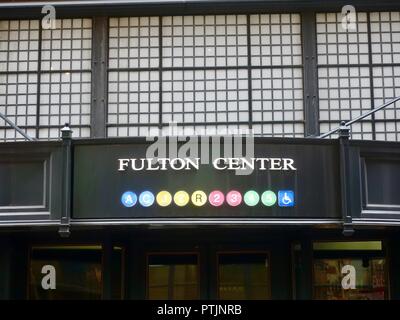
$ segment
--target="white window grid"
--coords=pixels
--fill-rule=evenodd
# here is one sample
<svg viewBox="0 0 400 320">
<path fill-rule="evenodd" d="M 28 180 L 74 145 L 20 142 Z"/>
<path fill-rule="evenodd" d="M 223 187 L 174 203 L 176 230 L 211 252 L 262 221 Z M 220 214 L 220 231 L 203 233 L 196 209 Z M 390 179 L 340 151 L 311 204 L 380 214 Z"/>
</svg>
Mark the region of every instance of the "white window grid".
<svg viewBox="0 0 400 320">
<path fill-rule="evenodd" d="M 0 72 L 18 72 L 37 71 L 38 69 L 39 54 L 38 50 L 39 46 L 39 21 L 33 20 L 4 20 L 0 22 Z"/>
<path fill-rule="evenodd" d="M 372 12 L 370 15 L 371 41 L 371 46 L 372 62 L 375 64 L 388 64 L 399 63 L 400 59 L 400 12 Z"/>
<path fill-rule="evenodd" d="M 137 131 L 123 129 L 129 125 L 145 126 L 149 125 L 157 126 L 159 122 L 159 73 L 156 71 L 122 71 L 118 72 L 109 72 L 109 83 L 108 106 L 107 122 L 110 127 L 115 127 L 108 132 L 112 135 L 115 130 L 117 135 L 125 135 L 123 134 Z"/>
<path fill-rule="evenodd" d="M 271 135 L 283 135 L 281 136 L 304 134 L 304 119 L 303 96 L 303 80 L 302 69 L 298 68 L 279 68 L 275 69 L 252 69 L 252 93 L 253 123 L 258 123 L 257 130 L 258 134 L 268 134 L 269 127 Z M 276 125 L 263 126 L 265 122 L 275 123 Z"/>
<path fill-rule="evenodd" d="M 91 67 L 91 60 L 92 32 L 91 19 L 73 19 L 57 19 L 55 29 L 42 29 L 38 20 L 20 20 L 0 21 L 0 110 L 30 136 L 42 139 L 58 139 L 60 135 L 60 130 L 65 123 L 69 123 L 73 131 L 74 137 L 90 137 Z M 0 126 L 0 137 L 3 141 L 24 140 L 24 138 L 2 120 Z"/>
<path fill-rule="evenodd" d="M 209 67 L 246 66 L 248 58 L 247 55 L 247 19 L 246 15 L 210 15 L 208 16 L 170 16 L 162 18 L 162 60 L 163 67 Z"/>
<path fill-rule="evenodd" d="M 396 66 L 392 65 L 393 66 L 382 66 L 373 68 L 373 83 L 374 101 L 376 106 L 381 105 L 394 97 L 400 96 L 400 65 Z M 376 140 L 399 141 L 400 127 L 400 103 L 397 102 L 375 113 L 375 118 Z"/>
<path fill-rule="evenodd" d="M 159 65 L 159 17 L 130 17 L 128 18 L 110 18 L 109 23 L 109 67 L 121 69 L 126 68 L 157 68 Z"/>
<path fill-rule="evenodd" d="M 319 98 L 320 102 L 319 107 L 320 122 L 329 122 L 340 123 L 341 120 L 348 121 L 370 110 L 370 101 L 371 97 L 370 86 L 370 76 L 368 67 L 333 67 L 325 68 L 319 67 L 318 72 Z"/>
<path fill-rule="evenodd" d="M 302 90 L 302 51 L 300 14 L 259 14 L 251 15 L 166 16 L 162 17 L 110 18 L 109 23 L 110 46 L 109 51 L 109 101 L 107 117 L 107 131 L 109 136 L 139 135 L 157 132 L 161 135 L 170 122 L 178 123 L 180 127 L 185 128 L 230 126 L 250 128 L 254 125 L 273 123 L 277 124 L 258 129 L 259 135 L 267 135 L 270 127 L 269 134 L 279 136 L 304 136 L 304 118 Z M 251 97 L 271 88 L 250 89 L 253 83 L 253 69 L 268 69 L 276 73 L 275 69 L 283 69 L 284 74 L 274 82 L 280 81 L 282 88 L 278 86 L 271 91 L 281 92 L 286 89 L 294 99 L 284 103 L 289 112 L 270 110 L 277 116 L 260 118 L 260 114 L 269 112 L 262 94 L 257 103 L 262 106 L 256 112 L 251 106 L 254 101 Z M 148 92 L 149 86 L 130 86 L 128 73 L 154 73 L 160 76 L 151 83 L 152 93 Z M 287 119 L 288 123 L 283 130 L 278 129 L 283 121 L 280 118 Z M 263 34 L 267 26 L 274 33 L 270 36 Z M 277 42 L 282 42 L 280 49 Z M 126 80 L 118 80 L 121 76 Z M 291 82 L 290 75 L 294 77 Z"/>
<path fill-rule="evenodd" d="M 258 14 L 250 16 L 250 27 L 251 59 L 252 66 L 302 66 L 301 22 L 300 14 Z"/>
<path fill-rule="evenodd" d="M 342 13 L 317 13 L 316 18 L 317 41 L 318 65 L 342 65 L 367 64 L 369 60 L 368 39 L 368 28 L 367 13 L 357 13 L 356 16 L 357 22 L 354 24 L 355 28 L 353 28 L 349 25 L 347 29 L 342 26 Z"/>
<path fill-rule="evenodd" d="M 163 123 L 175 122 L 182 123 L 211 123 L 248 122 L 248 85 L 247 70 L 240 69 L 218 70 L 173 71 L 165 71 L 163 74 L 163 99 L 162 109 Z"/>
<path fill-rule="evenodd" d="M 74 129 L 74 135 L 81 137 L 90 137 L 90 114 L 91 92 L 91 77 L 89 72 L 81 72 L 77 73 L 41 73 L 40 95 L 39 138 L 49 138 L 51 139 L 58 138 L 60 134 L 60 125 L 67 123 Z"/>
<path fill-rule="evenodd" d="M 342 15 L 335 13 L 320 13 L 316 15 L 318 59 L 319 107 L 320 130 L 322 134 L 332 128 L 337 127 L 341 121 L 348 121 L 382 104 L 399 95 L 400 83 L 399 67 L 400 57 L 400 12 L 376 12 L 364 13 L 357 13 L 356 28 L 342 29 Z M 397 140 L 399 136 L 397 133 L 399 114 L 396 103 L 363 120 L 360 125 L 354 123 L 351 127 L 351 137 L 358 139 Z"/>
<path fill-rule="evenodd" d="M 5 115 L 18 126 L 25 129 L 30 136 L 35 136 L 35 131 L 37 112 L 37 74 L 18 73 L 20 74 L 13 73 L 11 74 L 0 74 L 0 112 Z M 12 128 L 2 119 L 0 119 L 0 141 L 4 142 L 10 140 L 24 140 L 25 138 Z"/>
<path fill-rule="evenodd" d="M 63 70 L 67 71 L 76 70 L 90 70 L 91 66 L 91 54 L 92 24 L 91 19 L 57 19 L 55 22 L 56 25 L 54 29 L 42 29 L 41 54 L 41 71 L 58 71 Z"/>
</svg>

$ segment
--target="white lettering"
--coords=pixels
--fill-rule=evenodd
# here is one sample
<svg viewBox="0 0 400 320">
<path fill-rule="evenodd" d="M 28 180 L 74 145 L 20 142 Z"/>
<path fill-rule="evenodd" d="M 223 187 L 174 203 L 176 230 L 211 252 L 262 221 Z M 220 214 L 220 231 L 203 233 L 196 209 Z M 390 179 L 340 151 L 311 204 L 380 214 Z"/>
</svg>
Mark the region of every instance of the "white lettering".
<svg viewBox="0 0 400 320">
<path fill-rule="evenodd" d="M 282 170 L 282 164 L 281 166 L 282 159 L 280 158 L 270 158 L 270 170 Z"/>
<path fill-rule="evenodd" d="M 128 159 L 118 159 L 119 163 L 119 167 L 118 171 L 126 171 L 127 166 L 128 167 L 130 160 Z"/>
<path fill-rule="evenodd" d="M 222 170 L 243 171 L 256 169 L 256 163 L 258 166 L 258 170 L 271 170 L 276 171 L 280 170 L 285 171 L 296 171 L 295 163 L 293 159 L 289 158 L 215 158 L 212 163 L 214 168 L 217 170 Z M 178 171 L 181 170 L 200 170 L 200 158 L 138 158 L 140 159 L 132 158 L 130 159 L 118 159 L 118 171 L 126 171 L 130 166 L 133 171 L 149 170 L 148 171 L 166 170 L 170 169 Z"/>
<path fill-rule="evenodd" d="M 283 161 L 283 170 L 288 171 L 286 170 L 291 170 L 296 171 L 297 169 L 293 166 L 294 164 L 294 160 L 289 158 L 284 158 Z"/>
<path fill-rule="evenodd" d="M 217 158 L 213 161 L 213 165 L 215 169 L 220 170 L 225 170 L 227 168 L 226 161 L 224 158 Z M 223 163 L 223 165 L 220 164 Z"/>
</svg>

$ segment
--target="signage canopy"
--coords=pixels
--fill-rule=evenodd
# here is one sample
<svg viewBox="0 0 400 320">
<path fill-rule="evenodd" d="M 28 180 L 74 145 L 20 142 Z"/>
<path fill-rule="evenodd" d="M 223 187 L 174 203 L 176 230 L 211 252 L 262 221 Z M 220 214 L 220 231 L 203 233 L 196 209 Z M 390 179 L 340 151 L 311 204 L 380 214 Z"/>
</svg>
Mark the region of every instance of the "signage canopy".
<svg viewBox="0 0 400 320">
<path fill-rule="evenodd" d="M 339 169 L 336 146 L 331 144 L 316 145 L 300 144 L 255 143 L 252 156 L 223 156 L 223 152 L 217 156 L 211 155 L 205 164 L 200 154 L 194 157 L 147 156 L 150 143 L 113 144 L 109 142 L 77 145 L 74 150 L 73 199 L 73 217 L 77 219 L 82 218 L 116 219 L 121 218 L 225 218 L 335 218 L 340 217 L 339 186 Z"/>
</svg>

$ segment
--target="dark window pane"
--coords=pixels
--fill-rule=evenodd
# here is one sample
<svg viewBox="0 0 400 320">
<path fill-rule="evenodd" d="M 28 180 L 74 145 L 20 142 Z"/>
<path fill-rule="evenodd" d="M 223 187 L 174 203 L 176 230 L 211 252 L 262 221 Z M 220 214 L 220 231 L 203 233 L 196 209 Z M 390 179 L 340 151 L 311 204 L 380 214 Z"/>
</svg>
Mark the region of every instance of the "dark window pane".
<svg viewBox="0 0 400 320">
<path fill-rule="evenodd" d="M 219 255 L 219 298 L 225 300 L 229 299 L 254 300 L 270 299 L 270 290 L 269 273 L 270 273 L 268 257 L 266 253 L 236 253 L 234 254 L 223 254 Z"/>
<path fill-rule="evenodd" d="M 2 182 L 2 186 L 0 189 L 0 207 L 5 206 L 29 206 L 44 205 L 44 165 L 43 161 L 38 161 L 34 162 L 0 162 L 0 181 Z"/>
<path fill-rule="evenodd" d="M 400 161 L 377 159 L 379 160 L 370 159 L 366 159 L 365 163 L 366 165 L 366 181 L 367 200 L 366 198 L 367 205 L 389 205 L 400 206 L 400 200 L 397 191 L 400 186 Z"/>
<path fill-rule="evenodd" d="M 179 255 L 149 255 L 148 260 L 148 298 L 156 300 L 164 299 L 177 300 L 188 300 L 199 299 L 198 266 L 198 259 L 197 255 L 185 254 Z"/>
<path fill-rule="evenodd" d="M 48 299 L 52 300 L 61 299 L 101 299 L 102 293 L 102 250 L 100 246 L 88 246 L 84 247 L 68 246 L 51 247 L 33 248 L 31 254 L 30 277 L 30 299 Z M 56 290 L 47 290 L 43 289 L 41 284 L 43 277 L 47 274 L 42 274 L 42 268 L 46 265 L 50 265 L 54 267 L 56 272 Z"/>
</svg>

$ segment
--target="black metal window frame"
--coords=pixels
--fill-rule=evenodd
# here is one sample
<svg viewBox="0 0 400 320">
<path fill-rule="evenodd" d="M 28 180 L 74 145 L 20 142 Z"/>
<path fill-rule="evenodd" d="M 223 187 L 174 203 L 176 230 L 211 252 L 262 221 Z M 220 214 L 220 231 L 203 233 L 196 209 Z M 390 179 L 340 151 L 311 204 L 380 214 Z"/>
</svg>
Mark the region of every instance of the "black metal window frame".
<svg viewBox="0 0 400 320">
<path fill-rule="evenodd" d="M 50 137 L 50 129 L 56 129 L 58 131 L 63 127 L 64 123 L 54 124 L 41 124 L 43 117 L 57 116 L 59 118 L 66 116 L 61 111 L 62 106 L 66 104 L 61 103 L 61 95 L 63 94 L 60 89 L 58 100 L 58 114 L 50 112 L 51 104 L 51 96 L 55 94 L 50 87 L 55 84 L 61 87 L 63 83 L 62 78 L 65 73 L 70 79 L 70 86 L 77 84 L 81 87 L 86 83 L 90 83 L 91 81 L 82 82 L 82 74 L 87 73 L 92 77 L 92 68 L 62 68 L 62 61 L 69 61 L 71 67 L 73 62 L 78 60 L 72 58 L 73 50 L 73 30 L 72 20 L 77 19 L 83 23 L 84 19 L 92 19 L 89 17 L 68 17 L 60 19 L 61 23 L 60 34 L 59 42 L 63 42 L 62 31 L 65 30 L 62 25 L 64 20 L 71 20 L 71 25 L 70 29 L 71 33 L 71 56 L 69 60 L 62 59 L 61 54 L 59 59 L 54 59 L 52 54 L 55 50 L 51 46 L 45 50 L 50 51 L 50 59 L 46 60 L 42 59 L 43 48 L 42 47 L 45 41 L 51 43 L 53 39 L 53 29 L 47 30 L 42 28 L 41 20 L 37 19 L 5 19 L 5 21 L 18 21 L 19 25 L 23 21 L 36 21 L 38 24 L 38 29 L 39 35 L 37 40 L 37 60 L 35 60 L 37 67 L 35 70 L 19 70 L 18 67 L 16 71 L 8 69 L 4 71 L 0 71 L 0 76 L 8 77 L 15 75 L 17 77 L 21 75 L 28 75 L 28 80 L 24 85 L 29 86 L 29 76 L 36 76 L 36 90 L 35 94 L 36 98 L 36 123 L 33 125 L 21 125 L 20 128 L 24 130 L 31 130 L 34 134 L 34 138 L 41 138 L 41 131 L 45 129 L 48 133 L 48 137 L 42 137 L 42 139 L 52 139 L 60 137 Z M 42 113 L 40 109 L 47 104 L 41 103 L 41 98 L 44 93 L 49 97 L 49 112 Z M 70 118 L 76 116 L 80 118 L 79 122 L 82 123 L 82 112 L 75 113 L 71 111 L 71 100 L 68 109 L 70 111 L 66 117 Z M 80 130 L 85 128 L 91 129 L 92 123 L 87 124 L 74 124 L 71 126 Z M 7 141 L 6 134 L 6 130 L 14 130 L 6 124 L 4 126 L 0 126 L 0 130 L 4 130 L 4 141 Z M 60 68 L 52 69 L 50 63 L 55 60 L 60 61 Z M 25 140 L 22 135 L 15 133 L 15 137 L 10 141 L 21 140 Z M 57 74 L 60 75 L 60 82 L 53 82 L 49 80 Z M 72 79 L 75 74 L 80 75 L 80 81 L 74 83 Z M 45 40 L 43 37 L 44 32 L 51 32 L 50 38 Z M 82 35 L 78 40 L 81 45 L 78 49 L 82 51 L 82 41 L 85 40 Z M 49 62 L 49 68 L 42 68 L 42 62 Z M 47 92 L 43 93 L 42 86 L 46 84 L 49 89 Z M 49 81 L 41 81 L 48 75 Z M 64 93 L 71 98 L 72 92 Z M 79 60 L 81 67 L 84 59 Z M 82 111 L 82 107 L 79 103 L 79 110 Z M 82 26 L 80 30 L 88 29 Z M 61 52 L 63 48 L 56 49 Z M 90 117 L 90 111 L 86 114 Z M 91 32 L 93 36 L 93 30 L 91 27 Z M 79 96 L 82 98 L 82 91 Z M 6 99 L 10 96 L 7 93 Z M 5 61 L 7 66 L 9 61 Z M 8 29 L 8 35 L 11 30 Z M 29 37 L 27 41 L 31 41 Z M 89 94 L 91 97 L 91 89 Z M 29 63 L 29 56 L 27 60 Z M 64 122 L 70 122 L 69 120 Z"/>
<path fill-rule="evenodd" d="M 250 29 L 251 27 L 250 14 L 243 13 L 246 17 L 247 40 L 246 44 L 247 50 L 247 65 L 225 66 L 206 66 L 198 67 L 194 66 L 188 67 L 167 67 L 163 66 L 163 50 L 166 46 L 163 46 L 163 24 L 162 20 L 164 16 L 158 16 L 158 40 L 159 46 L 158 63 L 158 67 L 132 68 L 107 68 L 108 73 L 107 80 L 112 72 L 158 72 L 159 89 L 158 114 L 158 121 L 149 123 L 129 123 L 119 124 L 119 122 L 106 124 L 107 128 L 111 128 L 120 126 L 129 127 L 145 127 L 147 128 L 156 127 L 161 130 L 169 126 L 169 122 L 163 121 L 163 92 L 163 76 L 165 72 L 183 72 L 187 71 L 194 72 L 205 72 L 209 71 L 214 72 L 221 70 L 227 72 L 231 70 L 238 72 L 243 71 L 247 72 L 247 88 L 248 116 L 246 121 L 211 121 L 191 122 L 187 121 L 177 123 L 178 127 L 230 126 L 245 126 L 250 129 L 257 125 L 273 125 L 277 124 L 284 125 L 293 124 L 293 132 L 288 133 L 287 136 L 294 136 L 294 126 L 300 123 L 303 127 L 302 137 L 305 135 L 305 127 L 304 104 L 302 109 L 303 115 L 303 120 L 287 120 L 255 121 L 253 118 L 253 101 L 252 96 L 253 90 L 252 85 L 254 78 L 252 73 L 256 70 L 282 70 L 286 68 L 291 70 L 298 69 L 303 73 L 303 63 L 299 64 L 263 65 L 253 65 L 251 60 L 253 56 L 251 52 L 252 46 Z M 259 12 L 258 15 L 267 14 L 278 14 L 299 15 L 299 23 L 301 28 L 302 19 L 301 12 L 291 12 L 283 11 L 281 12 Z M 304 90 L 303 74 L 302 76 L 302 91 Z M 295 110 L 293 110 L 293 118 L 295 118 Z M 109 17 L 109 19 L 122 17 Z M 291 79 L 292 85 L 295 80 Z M 241 80 L 236 77 L 236 81 Z M 271 109 L 271 114 L 275 111 Z M 300 36 L 302 38 L 301 29 Z M 292 25 L 292 20 L 289 24 Z M 301 47 L 304 44 L 300 43 Z M 300 55 L 304 54 L 301 51 Z M 281 81 L 284 81 L 282 76 Z"/>
<path fill-rule="evenodd" d="M 107 137 L 108 53 L 108 17 L 119 17 L 181 15 L 214 15 L 243 14 L 247 15 L 256 14 L 270 14 L 297 13 L 301 14 L 301 34 L 303 50 L 303 58 L 304 132 L 304 136 L 317 136 L 320 132 L 318 86 L 318 77 L 316 27 L 315 13 L 339 12 L 344 4 L 338 0 L 328 4 L 322 3 L 308 4 L 304 6 L 302 2 L 287 0 L 278 5 L 274 3 L 253 1 L 249 2 L 238 2 L 228 8 L 226 4 L 218 1 L 206 1 L 202 4 L 189 2 L 183 6 L 179 3 L 171 3 L 163 5 L 156 5 L 152 2 L 147 4 L 136 4 L 127 2 L 119 6 L 108 3 L 82 4 L 78 2 L 57 7 L 57 18 L 92 18 L 92 67 L 91 72 L 92 76 L 91 97 L 91 138 Z M 17 4 L 9 4 L 0 13 L 0 19 L 9 20 L 14 19 L 18 20 L 37 19 L 42 17 L 40 11 L 42 7 L 37 4 L 33 4 L 24 8 L 24 14 L 21 13 L 21 7 Z M 368 2 L 355 0 L 354 4 L 358 12 L 383 12 L 398 11 L 399 7 L 397 1 L 387 0 L 377 3 L 372 1 Z M 251 96 L 249 96 L 250 109 L 252 101 Z M 378 120 L 384 123 L 388 120 Z"/>
<path fill-rule="evenodd" d="M 350 71 L 350 68 L 357 68 L 360 76 L 360 70 L 363 68 L 368 71 L 368 75 L 369 85 L 369 97 L 363 97 L 360 93 L 360 100 L 369 100 L 371 110 L 378 106 L 375 102 L 376 99 L 374 90 L 378 87 L 374 83 L 374 68 L 380 68 L 391 67 L 393 69 L 400 66 L 400 62 L 395 62 L 392 57 L 392 63 L 374 63 L 373 58 L 372 46 L 371 15 L 373 13 L 380 13 L 378 14 L 396 12 L 395 10 L 372 10 L 366 9 L 364 10 L 358 10 L 357 13 L 366 13 L 367 37 L 368 54 L 367 52 L 368 63 L 364 63 L 344 64 L 339 62 L 334 64 L 326 63 L 321 64 L 317 63 L 317 72 L 316 76 L 318 80 L 320 79 L 319 74 L 319 70 L 324 69 L 328 70 L 328 74 L 330 68 L 339 70 L 341 68 L 346 68 Z M 396 129 L 395 133 L 399 134 L 400 130 L 400 118 L 389 119 L 384 117 L 378 118 L 379 114 L 373 114 L 370 119 L 360 121 L 360 132 L 356 132 L 361 135 L 361 139 L 364 139 L 364 134 L 372 134 L 372 140 L 377 140 L 377 124 L 383 124 L 386 130 L 386 124 L 389 122 L 396 122 Z M 327 124 L 333 127 L 338 126 L 341 121 L 349 121 L 357 116 L 351 116 L 345 119 L 331 120 L 324 120 L 318 119 L 319 127 L 323 124 Z M 371 124 L 371 132 L 364 132 L 363 128 L 363 124 Z M 315 13 L 327 14 L 336 12 L 328 11 L 318 11 Z M 386 98 L 384 94 L 382 98 L 382 103 L 396 96 Z M 391 132 L 384 131 L 385 139 Z M 351 108 L 348 108 L 350 115 L 352 112 Z M 396 137 L 396 141 L 400 141 L 400 137 Z M 337 98 L 338 100 L 342 99 L 339 94 Z M 386 114 L 387 110 L 379 112 Z M 340 85 L 338 85 L 338 92 L 340 89 Z M 317 21 L 315 19 L 315 25 L 317 25 Z M 348 79 L 351 79 L 350 75 L 348 75 Z M 360 87 L 357 89 L 361 90 L 363 88 Z M 359 109 L 363 110 L 362 105 Z M 331 112 L 330 106 L 328 111 Z M 337 79 L 341 79 L 339 75 Z M 395 90 L 395 86 L 393 86 L 393 90 Z M 347 47 L 350 45 L 347 42 Z M 390 53 L 393 57 L 393 52 Z M 393 74 L 391 79 L 394 79 Z M 365 112 L 370 110 L 365 109 Z M 348 31 L 346 35 L 348 38 Z M 398 9 L 400 12 L 400 7 Z M 357 32 L 357 37 L 359 36 Z M 329 79 L 329 74 L 327 76 Z"/>
</svg>

